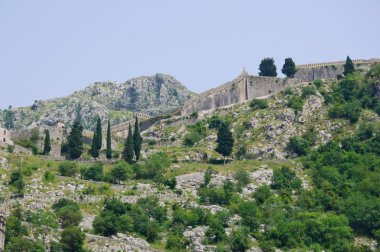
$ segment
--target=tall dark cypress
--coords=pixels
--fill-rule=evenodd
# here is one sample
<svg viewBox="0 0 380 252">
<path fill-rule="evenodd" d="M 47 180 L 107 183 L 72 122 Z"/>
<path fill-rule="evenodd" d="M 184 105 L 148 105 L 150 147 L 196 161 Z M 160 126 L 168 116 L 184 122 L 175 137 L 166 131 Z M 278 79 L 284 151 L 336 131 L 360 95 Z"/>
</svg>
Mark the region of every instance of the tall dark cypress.
<svg viewBox="0 0 380 252">
<path fill-rule="evenodd" d="M 96 141 L 96 146 L 99 152 L 101 150 L 102 146 L 102 125 L 100 117 L 98 117 L 97 122 L 96 131 L 97 139 L 96 137 L 97 143 Z"/>
<path fill-rule="evenodd" d="M 132 132 L 131 125 L 129 125 L 128 134 L 127 138 L 124 145 L 123 155 L 123 159 L 129 163 L 130 165 L 133 161 L 134 151 L 133 141 L 133 137 Z"/>
<path fill-rule="evenodd" d="M 111 139 L 111 134 L 110 121 L 108 121 L 107 133 L 106 140 L 106 157 L 107 159 L 111 159 L 112 158 L 112 154 Z"/>
<path fill-rule="evenodd" d="M 44 155 L 48 155 L 50 153 L 51 149 L 51 147 L 50 134 L 48 130 L 45 130 L 45 134 L 44 149 L 43 153 Z"/>
<path fill-rule="evenodd" d="M 135 121 L 135 123 L 133 135 L 133 139 L 134 151 L 136 159 L 136 161 L 138 161 L 140 157 L 141 148 L 142 138 L 140 134 L 139 123 L 138 124 L 138 119 L 136 116 Z"/>
<path fill-rule="evenodd" d="M 223 155 L 224 159 L 224 165 L 225 163 L 226 156 L 229 156 L 232 152 L 234 141 L 232 134 L 228 127 L 225 123 L 221 123 L 223 124 L 219 127 L 217 135 L 217 148 L 215 149 L 219 154 Z"/>
<path fill-rule="evenodd" d="M 97 144 L 98 144 L 98 139 L 97 130 L 94 130 L 93 138 L 91 146 L 91 148 L 90 152 L 92 157 L 97 158 L 99 156 L 99 152 Z"/>
<path fill-rule="evenodd" d="M 82 155 L 83 151 L 83 138 L 82 131 L 83 133 L 83 128 L 79 120 L 76 120 L 74 123 L 72 128 L 70 134 L 67 139 L 68 140 L 67 147 L 67 151 L 69 155 L 70 159 L 76 159 L 80 157 Z"/>
<path fill-rule="evenodd" d="M 344 73 L 343 71 L 344 76 L 348 76 L 346 75 L 351 74 L 354 72 L 354 65 L 352 61 L 349 56 L 347 56 L 346 61 L 344 65 Z"/>
</svg>

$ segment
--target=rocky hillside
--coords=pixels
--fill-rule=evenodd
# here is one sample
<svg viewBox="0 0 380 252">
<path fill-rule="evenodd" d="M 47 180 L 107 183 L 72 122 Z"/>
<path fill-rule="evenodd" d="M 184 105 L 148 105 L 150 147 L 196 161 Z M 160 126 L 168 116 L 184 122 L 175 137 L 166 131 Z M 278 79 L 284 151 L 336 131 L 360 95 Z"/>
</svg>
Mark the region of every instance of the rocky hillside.
<svg viewBox="0 0 380 252">
<path fill-rule="evenodd" d="M 111 119 L 111 122 L 115 124 L 130 119 L 133 112 L 141 112 L 153 115 L 167 112 L 181 105 L 195 94 L 189 90 L 172 76 L 163 74 L 155 74 L 157 75 L 133 78 L 125 82 L 97 82 L 92 84 L 83 90 L 77 91 L 66 97 L 43 101 L 36 101 L 31 107 L 14 108 L 15 118 L 15 128 L 33 127 L 42 123 L 50 124 L 60 120 L 70 124 L 79 114 L 82 117 L 85 127 L 90 128 L 94 123 L 94 121 L 98 115 L 104 120 Z"/>
</svg>

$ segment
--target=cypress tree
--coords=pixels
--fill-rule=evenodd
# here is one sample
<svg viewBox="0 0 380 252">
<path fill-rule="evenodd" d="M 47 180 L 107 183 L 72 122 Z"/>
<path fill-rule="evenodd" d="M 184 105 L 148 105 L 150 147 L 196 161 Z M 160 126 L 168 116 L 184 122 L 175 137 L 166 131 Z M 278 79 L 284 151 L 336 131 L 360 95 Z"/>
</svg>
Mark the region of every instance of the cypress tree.
<svg viewBox="0 0 380 252">
<path fill-rule="evenodd" d="M 97 158 L 99 156 L 99 152 L 97 144 L 98 144 L 98 139 L 97 130 L 94 130 L 93 138 L 91 146 L 91 148 L 90 152 L 92 157 Z"/>
<path fill-rule="evenodd" d="M 112 153 L 111 140 L 111 136 L 110 121 L 108 121 L 107 133 L 106 140 L 106 157 L 107 159 L 111 159 L 112 157 Z"/>
<path fill-rule="evenodd" d="M 260 69 L 259 76 L 266 76 L 275 77 L 277 76 L 276 67 L 274 63 L 274 59 L 272 58 L 264 58 L 261 62 L 259 66 L 259 71 Z"/>
<path fill-rule="evenodd" d="M 296 67 L 294 61 L 293 62 L 292 58 L 286 58 L 282 69 L 282 73 L 286 75 L 288 77 L 293 78 L 295 73 L 296 73 Z"/>
<path fill-rule="evenodd" d="M 66 146 L 69 156 L 70 159 L 76 159 L 80 157 L 82 155 L 83 151 L 83 138 L 82 131 L 83 133 L 83 128 L 79 120 L 76 120 L 73 125 L 71 132 L 67 139 L 68 140 L 67 147 Z"/>
<path fill-rule="evenodd" d="M 346 75 L 351 74 L 353 73 L 355 69 L 354 70 L 354 65 L 352 61 L 349 56 L 347 56 L 346 61 L 344 65 L 344 73 L 343 71 L 344 76 L 348 76 Z"/>
<path fill-rule="evenodd" d="M 136 157 L 136 161 L 138 161 L 140 157 L 141 147 L 142 138 L 140 134 L 139 123 L 138 124 L 138 119 L 136 116 L 135 121 L 135 123 L 133 135 L 133 141 L 135 157 Z"/>
<path fill-rule="evenodd" d="M 48 130 L 45 130 L 45 134 L 44 149 L 43 153 L 44 155 L 48 155 L 50 153 L 51 149 L 51 147 L 50 134 Z"/>
<path fill-rule="evenodd" d="M 129 125 L 128 134 L 127 138 L 124 145 L 123 155 L 123 159 L 129 163 L 130 165 L 133 161 L 134 152 L 133 137 L 132 132 L 131 125 Z"/>
<path fill-rule="evenodd" d="M 223 155 L 224 159 L 224 166 L 225 164 L 226 156 L 229 156 L 232 152 L 234 141 L 232 134 L 229 129 L 227 125 L 228 124 L 222 123 L 218 130 L 217 137 L 217 148 L 215 149 L 219 154 Z"/>
<path fill-rule="evenodd" d="M 97 143 L 96 141 L 96 146 L 99 152 L 101 150 L 102 146 L 102 125 L 100 117 L 98 117 L 97 120 L 96 132 L 97 138 L 96 136 Z"/>
</svg>

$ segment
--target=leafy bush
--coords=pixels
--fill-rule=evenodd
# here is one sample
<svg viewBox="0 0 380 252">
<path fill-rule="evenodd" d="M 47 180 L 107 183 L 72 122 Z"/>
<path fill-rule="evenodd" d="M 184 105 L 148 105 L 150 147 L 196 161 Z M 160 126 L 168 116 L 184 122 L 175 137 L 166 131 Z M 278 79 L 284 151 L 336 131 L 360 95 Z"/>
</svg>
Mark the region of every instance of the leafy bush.
<svg viewBox="0 0 380 252">
<path fill-rule="evenodd" d="M 316 90 L 314 86 L 306 86 L 302 88 L 302 95 L 301 95 L 303 99 L 307 98 L 308 97 L 316 94 Z"/>
<path fill-rule="evenodd" d="M 306 155 L 308 153 L 309 147 L 309 142 L 303 138 L 301 137 L 291 137 L 287 146 L 287 149 L 291 152 L 295 153 L 300 156 Z"/>
<path fill-rule="evenodd" d="M 374 128 L 373 124 L 367 123 L 361 123 L 359 126 L 358 130 L 357 135 L 360 140 L 365 140 L 369 139 L 373 136 L 374 132 Z"/>
<path fill-rule="evenodd" d="M 59 167 L 59 172 L 61 176 L 65 176 L 74 177 L 78 172 L 78 168 L 76 163 L 71 161 L 65 161 L 61 163 L 60 162 L 58 169 Z"/>
<path fill-rule="evenodd" d="M 103 170 L 103 164 L 101 163 L 97 163 L 87 167 L 83 167 L 81 170 L 81 177 L 84 179 L 98 181 L 102 181 L 104 177 Z"/>
<path fill-rule="evenodd" d="M 237 182 L 237 186 L 240 188 L 241 188 L 247 185 L 250 181 L 250 176 L 248 172 L 245 169 L 241 168 L 235 173 L 234 177 Z"/>
<path fill-rule="evenodd" d="M 55 212 L 56 213 L 63 228 L 69 227 L 72 226 L 78 226 L 81 221 L 83 217 L 80 211 L 79 205 L 77 203 L 65 198 L 61 198 L 55 203 L 54 203 L 52 207 Z"/>
<path fill-rule="evenodd" d="M 263 109 L 268 108 L 268 103 L 266 99 L 253 99 L 249 104 L 250 108 L 252 108 L 254 110 Z"/>
<path fill-rule="evenodd" d="M 270 187 L 266 185 L 264 185 L 259 187 L 254 191 L 253 197 L 259 204 L 263 204 L 266 200 L 272 196 L 272 194 L 270 190 Z"/>
<path fill-rule="evenodd" d="M 288 107 L 289 107 L 295 110 L 296 113 L 300 111 L 302 111 L 304 103 L 303 98 L 297 95 L 293 95 L 295 96 L 291 96 L 288 100 Z"/>
<path fill-rule="evenodd" d="M 221 125 L 223 122 L 218 116 L 214 115 L 208 119 L 209 129 L 218 129 Z"/>
<path fill-rule="evenodd" d="M 18 193 L 22 193 L 25 186 L 25 185 L 22 174 L 21 174 L 20 170 L 16 170 L 11 173 L 9 184 L 16 189 Z"/>
<path fill-rule="evenodd" d="M 322 87 L 324 83 L 323 80 L 319 79 L 316 80 L 315 79 L 313 83 L 318 89 Z"/>
<path fill-rule="evenodd" d="M 128 163 L 124 161 L 121 161 L 114 165 L 113 165 L 108 175 L 107 176 L 108 180 L 113 183 L 120 183 L 120 182 L 132 177 L 132 175 L 133 171 L 131 167 Z"/>
<path fill-rule="evenodd" d="M 190 147 L 194 145 L 194 144 L 202 139 L 207 135 L 207 131 L 204 122 L 199 121 L 195 123 L 195 124 L 187 126 L 189 133 L 187 133 L 184 137 L 183 144 Z"/>
<path fill-rule="evenodd" d="M 85 239 L 85 235 L 81 230 L 80 228 L 76 227 L 70 227 L 63 230 L 60 241 L 63 251 L 67 252 L 72 251 L 77 251 L 79 252 L 84 251 L 82 247 Z"/>
<path fill-rule="evenodd" d="M 301 180 L 296 176 L 295 172 L 290 169 L 289 167 L 285 166 L 281 167 L 283 168 L 274 171 L 273 174 L 271 187 L 274 189 L 294 190 L 299 189 L 301 188 L 301 184 L 302 184 Z"/>
<path fill-rule="evenodd" d="M 293 95 L 293 91 L 291 87 L 289 87 L 285 88 L 285 90 L 283 92 L 284 95 Z"/>
<path fill-rule="evenodd" d="M 45 171 L 43 175 L 43 180 L 48 182 L 52 182 L 55 181 L 55 175 L 50 171 Z"/>
<path fill-rule="evenodd" d="M 137 178 L 152 179 L 159 178 L 157 177 L 162 176 L 163 173 L 166 168 L 170 167 L 171 163 L 171 161 L 167 154 L 163 152 L 159 152 L 149 157 L 146 161 L 142 166 L 137 165 L 133 166 L 133 168 Z"/>
<path fill-rule="evenodd" d="M 361 111 L 361 107 L 359 102 L 355 101 L 351 102 L 349 102 L 341 104 L 339 103 L 330 108 L 329 112 L 329 116 L 332 118 L 343 118 L 347 119 L 352 123 L 353 123 L 357 122 L 360 116 Z"/>
</svg>

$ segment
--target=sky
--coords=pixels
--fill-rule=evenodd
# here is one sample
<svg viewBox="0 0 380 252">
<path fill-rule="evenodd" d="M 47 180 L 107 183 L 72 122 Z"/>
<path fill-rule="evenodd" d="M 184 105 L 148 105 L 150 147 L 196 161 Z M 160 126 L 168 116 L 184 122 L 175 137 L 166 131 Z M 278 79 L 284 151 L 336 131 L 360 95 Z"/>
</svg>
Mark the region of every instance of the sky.
<svg viewBox="0 0 380 252">
<path fill-rule="evenodd" d="M 265 57 L 274 57 L 279 73 L 285 58 L 290 56 L 298 64 L 343 60 L 349 55 L 353 59 L 380 58 L 379 0 L 321 0 L 317 1 L 307 0 L 190 0 L 137 0 L 63 0 L 0 0 L 0 110 L 10 106 L 31 106 L 35 100 L 47 99 L 69 95 L 73 92 L 84 88 L 93 82 L 110 80 L 123 82 L 134 77 L 164 73 L 172 75 L 191 90 L 198 93 L 222 84 L 238 76 L 245 67 L 249 74 L 257 75 L 260 61 Z"/>
</svg>

